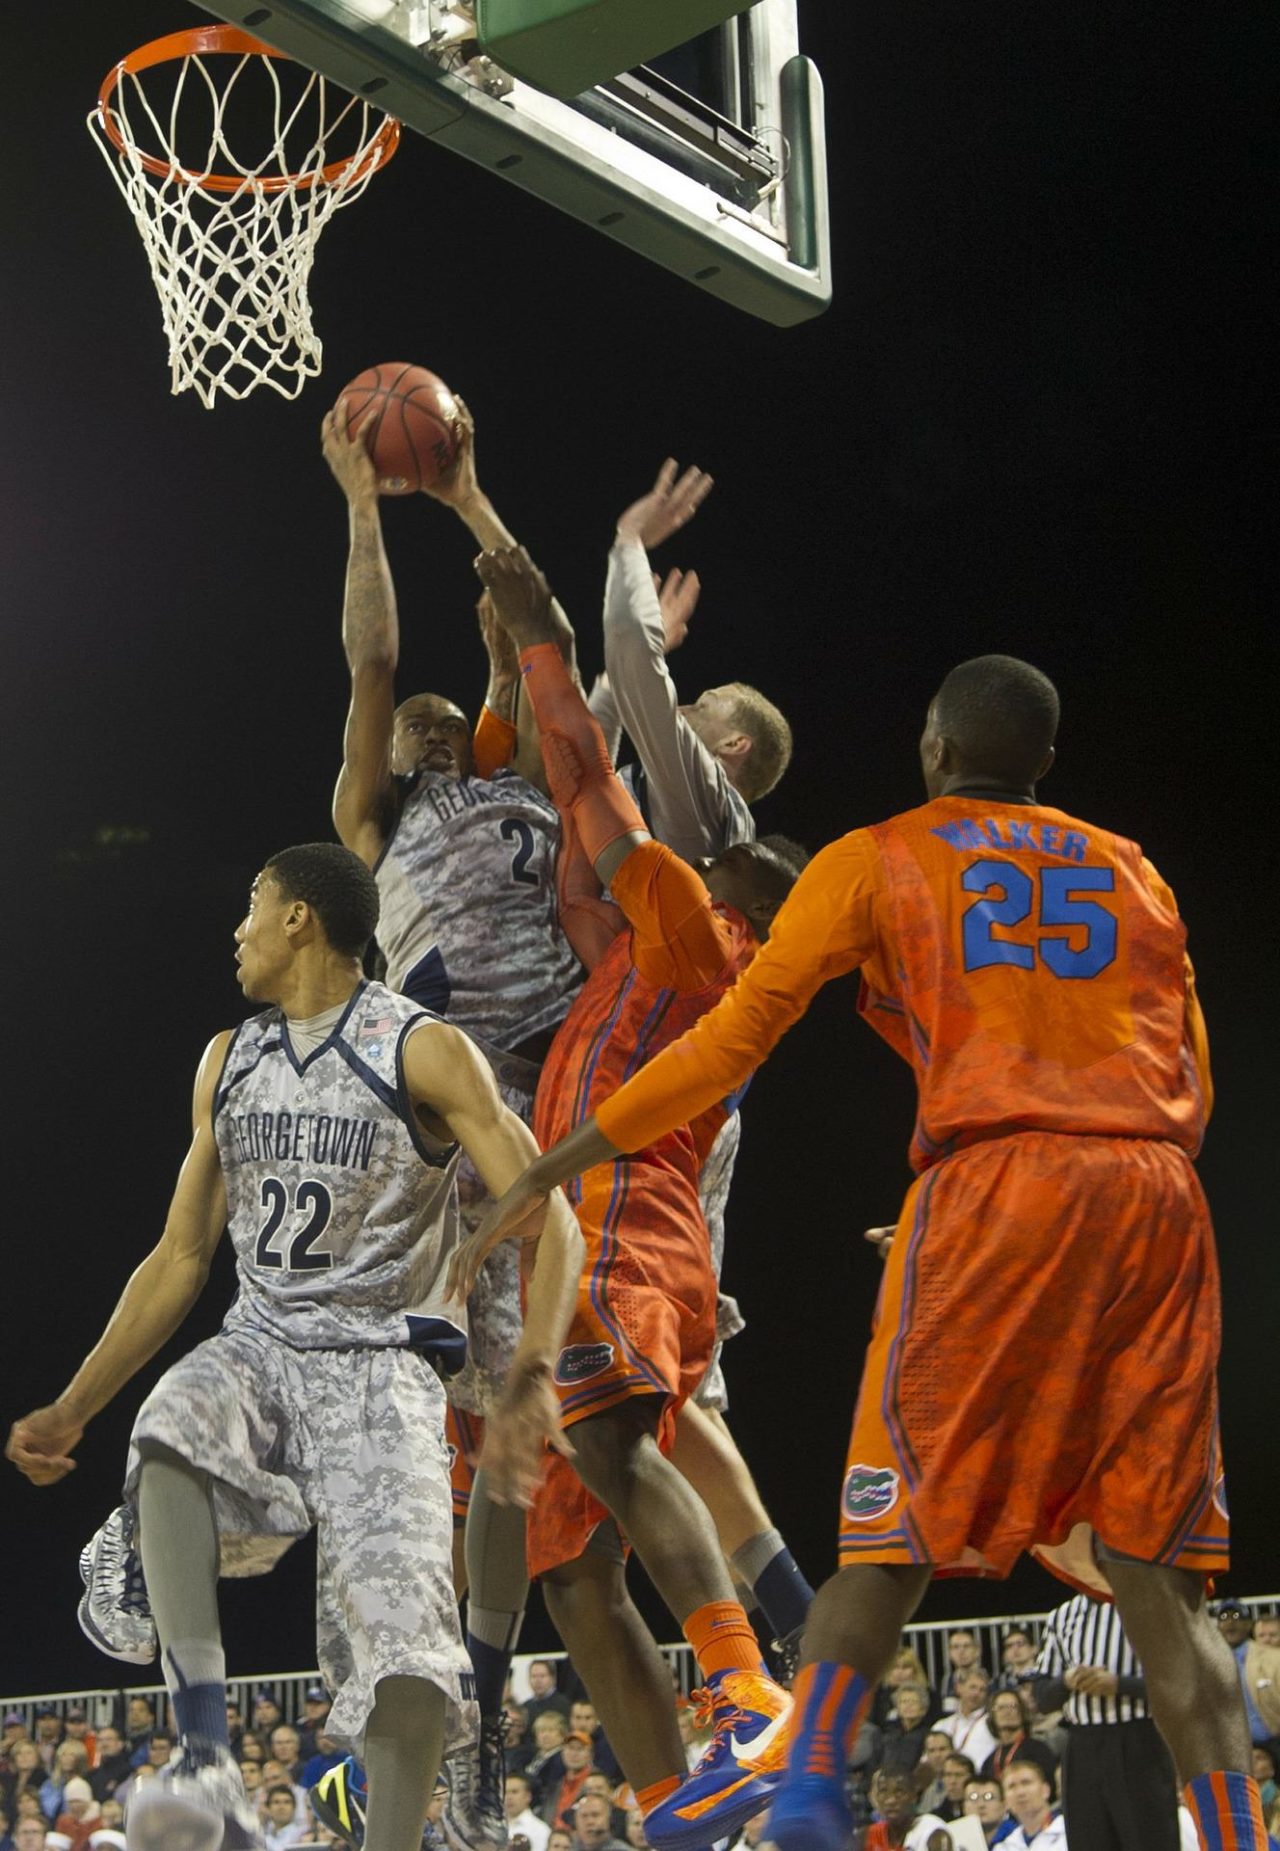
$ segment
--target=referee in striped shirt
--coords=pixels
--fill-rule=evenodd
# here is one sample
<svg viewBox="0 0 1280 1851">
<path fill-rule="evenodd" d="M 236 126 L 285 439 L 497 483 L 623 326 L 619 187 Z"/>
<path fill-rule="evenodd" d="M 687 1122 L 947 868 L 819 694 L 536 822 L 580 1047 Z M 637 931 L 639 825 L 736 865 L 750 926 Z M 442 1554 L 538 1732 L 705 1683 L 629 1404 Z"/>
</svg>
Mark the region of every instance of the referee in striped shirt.
<svg viewBox="0 0 1280 1851">
<path fill-rule="evenodd" d="M 1062 1780 L 1062 1798 L 1070 1840 L 1092 1851 L 1179 1851 L 1175 1768 L 1168 1748 L 1148 1713 L 1144 1677 L 1113 1606 L 1078 1595 L 1048 1615 L 1039 1654 L 1029 1677 L 1037 1706 L 1042 1713 L 1061 1708 L 1068 1735 Z"/>
</svg>

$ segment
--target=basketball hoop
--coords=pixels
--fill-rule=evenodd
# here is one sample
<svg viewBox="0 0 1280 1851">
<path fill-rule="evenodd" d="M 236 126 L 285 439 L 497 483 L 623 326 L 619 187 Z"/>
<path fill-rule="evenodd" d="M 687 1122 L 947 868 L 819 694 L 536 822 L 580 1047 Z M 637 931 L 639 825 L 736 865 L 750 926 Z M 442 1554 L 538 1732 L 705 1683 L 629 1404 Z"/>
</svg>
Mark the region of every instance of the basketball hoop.
<svg viewBox="0 0 1280 1851">
<path fill-rule="evenodd" d="M 338 209 L 356 199 L 397 148 L 401 125 L 238 28 L 222 25 L 178 32 L 140 47 L 108 72 L 88 123 L 141 234 L 162 308 L 174 394 L 191 388 L 209 409 L 219 391 L 239 400 L 264 383 L 290 399 L 320 370 L 321 344 L 313 330 L 306 286 L 320 234 Z M 229 137 L 266 116 L 271 125 L 266 151 L 248 162 L 233 153 Z M 151 73 L 152 97 L 144 90 L 143 73 Z"/>
</svg>

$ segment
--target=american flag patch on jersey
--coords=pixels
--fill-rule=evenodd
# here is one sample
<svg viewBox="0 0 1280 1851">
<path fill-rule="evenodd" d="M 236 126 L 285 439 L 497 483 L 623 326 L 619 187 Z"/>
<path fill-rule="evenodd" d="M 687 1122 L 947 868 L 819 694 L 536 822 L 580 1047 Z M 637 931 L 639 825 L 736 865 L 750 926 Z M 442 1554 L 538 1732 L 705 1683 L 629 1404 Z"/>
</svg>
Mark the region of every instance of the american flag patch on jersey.
<svg viewBox="0 0 1280 1851">
<path fill-rule="evenodd" d="M 359 1030 L 357 1039 L 368 1039 L 387 1034 L 395 1027 L 394 1017 L 383 1017 L 364 1023 Z"/>
</svg>

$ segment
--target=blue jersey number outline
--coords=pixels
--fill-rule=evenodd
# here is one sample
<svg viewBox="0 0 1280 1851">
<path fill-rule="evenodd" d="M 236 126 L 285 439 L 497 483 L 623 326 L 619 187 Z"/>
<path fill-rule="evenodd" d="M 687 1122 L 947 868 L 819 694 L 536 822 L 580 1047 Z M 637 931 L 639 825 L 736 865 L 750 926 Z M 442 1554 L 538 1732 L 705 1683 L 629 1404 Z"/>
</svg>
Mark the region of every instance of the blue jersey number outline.
<svg viewBox="0 0 1280 1851">
<path fill-rule="evenodd" d="M 500 835 L 504 841 L 518 843 L 510 869 L 511 880 L 519 884 L 539 886 L 538 873 L 529 871 L 529 864 L 536 850 L 536 837 L 528 824 L 516 818 L 506 817 L 500 825 Z"/>
<path fill-rule="evenodd" d="M 1071 865 L 1040 868 L 1036 881 L 1018 865 L 989 857 L 970 864 L 961 875 L 962 888 L 978 895 L 962 916 L 962 942 L 966 972 L 1006 963 L 1027 970 L 1035 968 L 1036 948 L 993 936 L 993 926 L 1014 927 L 1030 917 L 1039 890 L 1037 949 L 1045 966 L 1058 978 L 1070 980 L 1091 979 L 1115 961 L 1119 927 L 1115 914 L 1095 900 L 1077 897 L 1082 893 L 1115 892 L 1115 876 L 1113 868 Z M 1077 950 L 1065 936 L 1049 934 L 1043 927 L 1083 927 L 1085 940 Z"/>
<path fill-rule="evenodd" d="M 331 1250 L 316 1245 L 328 1226 L 333 1210 L 333 1200 L 330 1190 L 321 1182 L 309 1179 L 298 1183 L 292 1204 L 295 1213 L 311 1212 L 305 1225 L 291 1232 L 285 1239 L 287 1254 L 273 1245 L 290 1207 L 287 1186 L 276 1177 L 266 1177 L 261 1186 L 261 1204 L 269 1213 L 258 1234 L 255 1250 L 255 1264 L 265 1269 L 298 1272 L 329 1270 L 335 1264 Z"/>
</svg>

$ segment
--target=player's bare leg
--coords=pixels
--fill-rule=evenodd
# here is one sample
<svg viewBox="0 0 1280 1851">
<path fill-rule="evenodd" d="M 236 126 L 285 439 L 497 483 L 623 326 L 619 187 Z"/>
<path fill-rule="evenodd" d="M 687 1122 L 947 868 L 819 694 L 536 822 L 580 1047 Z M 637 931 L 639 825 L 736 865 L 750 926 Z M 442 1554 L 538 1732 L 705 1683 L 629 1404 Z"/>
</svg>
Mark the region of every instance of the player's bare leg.
<svg viewBox="0 0 1280 1851">
<path fill-rule="evenodd" d="M 933 1570 L 927 1565 L 864 1565 L 845 1567 L 823 1585 L 815 1597 L 804 1632 L 800 1669 L 793 1687 L 795 1700 L 786 1772 L 775 1801 L 767 1834 L 785 1851 L 835 1851 L 849 1841 L 850 1821 L 843 1778 L 853 1743 L 880 1681 L 887 1672 L 904 1628 L 921 1601 Z"/>
<path fill-rule="evenodd" d="M 768 1800 L 781 1765 L 783 1731 L 791 1703 L 765 1672 L 756 1638 L 733 1590 L 709 1511 L 659 1448 L 657 1438 L 663 1402 L 645 1394 L 573 1423 L 574 1468 L 589 1491 L 612 1512 L 693 1648 L 706 1684 L 705 1708 L 716 1726 L 712 1744 L 685 1781 L 680 1781 L 683 1759 L 657 1782 L 642 1782 L 637 1797 L 645 1812 L 646 1834 L 656 1851 L 690 1851 L 724 1835 Z M 610 1656 L 613 1641 L 603 1625 L 593 1694 L 622 1683 Z M 652 1746 L 670 1754 L 670 1738 L 657 1735 Z M 671 1713 L 671 1694 L 664 1688 L 661 1712 Z"/>
<path fill-rule="evenodd" d="M 737 1580 L 747 1589 L 766 1617 L 784 1660 L 784 1681 L 789 1681 L 799 1649 L 800 1635 L 814 1594 L 773 1522 L 722 1413 L 689 1400 L 680 1408 L 670 1460 L 697 1492 L 713 1518 L 721 1546 Z"/>
<path fill-rule="evenodd" d="M 655 1787 L 669 1789 L 683 1777 L 687 1763 L 676 1721 L 670 1670 L 628 1593 L 620 1545 L 612 1558 L 590 1548 L 576 1560 L 542 1578 L 547 1610 L 596 1706 L 604 1732 L 637 1795 Z"/>
<path fill-rule="evenodd" d="M 441 1762 L 445 1725 L 446 1703 L 444 1692 L 423 1678 L 393 1676 L 380 1679 L 375 1689 L 375 1704 L 366 1728 L 364 1760 L 368 1781 L 368 1806 L 364 1842 L 365 1851 L 420 1851 L 423 1827 Z"/>
<path fill-rule="evenodd" d="M 1229 1649 L 1207 1611 L 1203 1576 L 1186 1570 L 1119 1559 L 1103 1551 L 1104 1563 L 1124 1628 L 1143 1667 L 1152 1714 L 1168 1744 L 1185 1787 L 1184 1796 L 1206 1843 L 1222 1845 L 1228 1851 L 1262 1851 L 1267 1844 L 1258 1790 L 1252 1776 L 1250 1741 L 1237 1668 Z"/>
</svg>

